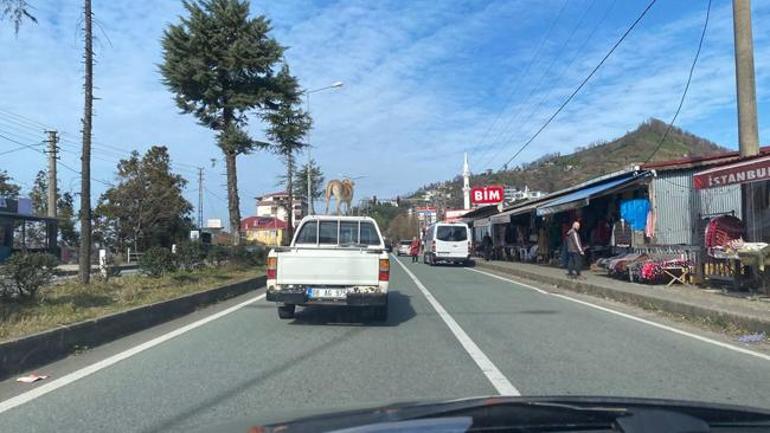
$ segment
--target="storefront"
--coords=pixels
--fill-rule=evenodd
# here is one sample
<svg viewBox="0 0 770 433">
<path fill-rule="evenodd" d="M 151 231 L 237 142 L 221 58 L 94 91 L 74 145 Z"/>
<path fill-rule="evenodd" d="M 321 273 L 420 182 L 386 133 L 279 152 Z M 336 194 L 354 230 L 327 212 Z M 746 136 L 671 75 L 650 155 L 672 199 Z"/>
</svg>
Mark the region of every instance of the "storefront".
<svg viewBox="0 0 770 433">
<path fill-rule="evenodd" d="M 729 188 L 741 188 L 741 200 L 740 213 L 721 216 L 710 221 L 706 229 L 704 242 L 707 254 L 729 264 L 728 269 L 733 272 L 732 277 L 747 282 L 750 288 L 762 288 L 764 292 L 768 293 L 768 274 L 765 267 L 770 263 L 770 190 L 770 156 L 762 155 L 757 157 L 745 158 L 738 161 L 698 172 L 693 179 L 694 186 L 708 197 L 720 189 Z"/>
<path fill-rule="evenodd" d="M 565 234 L 574 221 L 581 221 L 581 235 L 590 249 L 591 258 L 612 254 L 613 226 L 619 221 L 619 226 L 627 228 L 616 233 L 619 246 L 626 248 L 631 246 L 631 227 L 641 226 L 642 239 L 636 242 L 644 242 L 644 230 L 647 224 L 647 211 L 649 206 L 646 194 L 651 172 L 633 169 L 606 175 L 560 191 L 549 194 L 539 199 L 516 204 L 488 218 L 497 258 L 506 260 L 540 262 L 558 264 L 561 259 L 562 242 Z M 626 214 L 626 219 L 619 218 L 622 210 Z"/>
</svg>

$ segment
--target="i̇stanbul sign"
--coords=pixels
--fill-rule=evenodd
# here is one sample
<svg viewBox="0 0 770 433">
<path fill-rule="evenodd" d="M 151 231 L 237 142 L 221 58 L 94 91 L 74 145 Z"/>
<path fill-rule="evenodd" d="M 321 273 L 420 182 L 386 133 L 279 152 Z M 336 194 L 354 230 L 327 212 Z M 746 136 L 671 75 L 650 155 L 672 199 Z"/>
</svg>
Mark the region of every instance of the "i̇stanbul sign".
<svg viewBox="0 0 770 433">
<path fill-rule="evenodd" d="M 760 181 L 770 180 L 770 157 L 765 156 L 760 158 L 735 163 L 725 166 L 714 168 L 695 174 L 693 178 L 694 185 L 696 189 L 702 189 Z"/>
</svg>

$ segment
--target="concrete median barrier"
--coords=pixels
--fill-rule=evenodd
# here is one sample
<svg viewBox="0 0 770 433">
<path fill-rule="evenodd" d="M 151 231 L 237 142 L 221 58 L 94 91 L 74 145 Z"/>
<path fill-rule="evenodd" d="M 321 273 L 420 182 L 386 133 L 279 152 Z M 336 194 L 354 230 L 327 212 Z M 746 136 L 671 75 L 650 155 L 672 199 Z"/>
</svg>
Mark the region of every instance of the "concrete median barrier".
<svg viewBox="0 0 770 433">
<path fill-rule="evenodd" d="M 266 277 L 262 276 L 152 304 L 88 320 L 0 343 L 0 379 L 35 368 L 65 357 L 78 348 L 91 348 L 193 312 L 200 307 L 240 295 L 264 286 Z"/>
</svg>

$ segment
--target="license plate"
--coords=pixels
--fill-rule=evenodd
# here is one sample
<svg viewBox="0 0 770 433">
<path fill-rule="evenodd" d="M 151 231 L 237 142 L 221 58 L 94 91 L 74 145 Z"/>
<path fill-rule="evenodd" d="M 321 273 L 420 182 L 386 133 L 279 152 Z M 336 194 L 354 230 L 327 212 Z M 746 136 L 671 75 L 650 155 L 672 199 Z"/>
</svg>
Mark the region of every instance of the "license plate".
<svg viewBox="0 0 770 433">
<path fill-rule="evenodd" d="M 336 299 L 345 298 L 347 291 L 346 289 L 326 288 L 308 288 L 307 293 L 309 298 L 327 298 Z"/>
</svg>

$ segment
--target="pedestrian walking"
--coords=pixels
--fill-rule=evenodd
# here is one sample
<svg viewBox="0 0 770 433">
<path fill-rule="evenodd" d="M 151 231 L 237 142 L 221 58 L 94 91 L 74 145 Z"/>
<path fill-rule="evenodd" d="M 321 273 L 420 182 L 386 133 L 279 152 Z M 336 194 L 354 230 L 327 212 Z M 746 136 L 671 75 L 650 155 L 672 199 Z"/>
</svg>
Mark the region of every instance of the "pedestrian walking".
<svg viewBox="0 0 770 433">
<path fill-rule="evenodd" d="M 581 274 L 582 264 L 582 259 L 585 253 L 579 234 L 580 224 L 577 220 L 572 224 L 572 228 L 568 231 L 566 240 L 568 256 L 568 270 L 567 275 L 570 277 L 579 278 Z"/>
<path fill-rule="evenodd" d="M 420 250 L 420 240 L 415 236 L 412 240 L 410 246 L 410 254 L 413 263 L 418 262 L 418 258 Z"/>
</svg>

